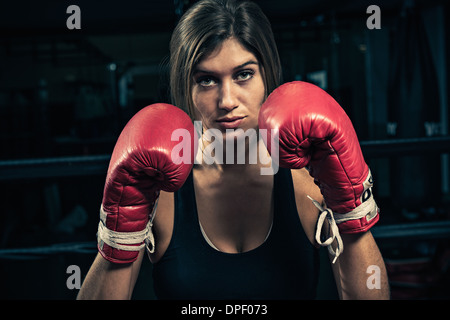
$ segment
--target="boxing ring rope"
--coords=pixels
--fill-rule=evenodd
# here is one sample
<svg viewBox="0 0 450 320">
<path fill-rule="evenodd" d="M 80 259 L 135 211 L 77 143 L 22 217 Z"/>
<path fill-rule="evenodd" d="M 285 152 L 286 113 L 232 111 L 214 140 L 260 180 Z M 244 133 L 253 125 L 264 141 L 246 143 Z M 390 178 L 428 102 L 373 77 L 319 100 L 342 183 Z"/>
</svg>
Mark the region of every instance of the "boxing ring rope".
<svg viewBox="0 0 450 320">
<path fill-rule="evenodd" d="M 53 158 L 6 160 L 0 161 L 0 181 L 78 176 L 105 175 L 111 155 L 82 156 Z M 450 153 L 450 136 L 407 139 L 395 139 L 364 141 L 359 142 L 366 158 L 391 157 L 437 153 Z M 418 238 L 445 238 L 450 236 L 450 221 L 437 221 L 433 222 L 425 222 L 375 226 L 371 230 L 375 238 L 379 239 Z M 0 249 L 0 260 L 11 259 L 19 260 L 43 258 L 52 255 L 67 253 L 85 253 L 92 254 L 96 252 L 96 241 L 89 242 L 76 242 L 55 244 L 46 246 L 23 248 Z"/>
<path fill-rule="evenodd" d="M 34 179 L 41 178 L 66 177 L 73 176 L 105 175 L 111 155 L 96 155 L 94 156 L 78 156 L 70 157 L 48 158 L 26 159 L 0 161 L 0 181 L 9 180 Z"/>
<path fill-rule="evenodd" d="M 450 237 L 450 221 L 439 221 L 433 222 L 410 223 L 390 225 L 380 226 L 374 226 L 371 230 L 374 237 L 378 240 L 390 239 L 421 238 L 432 239 L 446 238 Z M 97 243 L 94 241 L 88 241 L 84 242 L 80 242 L 62 243 L 45 246 L 21 248 L 0 249 L 0 260 L 32 260 L 45 258 L 54 255 L 73 253 L 84 254 L 93 254 L 97 252 Z"/>
<path fill-rule="evenodd" d="M 24 248 L 20 248 L 0 249 L 0 260 L 30 260 L 41 259 L 53 255 L 65 254 L 69 253 L 92 254 L 97 252 L 97 243 L 94 241 L 89 241 L 87 242 L 77 242 L 65 243 L 53 244 L 48 246 L 44 246 Z"/>
<path fill-rule="evenodd" d="M 363 153 L 366 158 L 372 158 L 387 157 L 411 155 L 427 155 L 431 153 L 450 153 L 450 136 L 440 136 L 436 137 L 421 138 L 399 139 L 391 139 L 381 140 L 361 141 L 360 143 Z"/>
<path fill-rule="evenodd" d="M 106 175 L 106 171 L 109 163 L 110 155 L 100 155 L 31 159 L 5 160 L 0 161 L 0 181 L 12 180 L 77 176 L 102 175 Z M 450 136 L 407 139 L 389 139 L 383 140 L 361 141 L 360 144 L 365 157 L 372 158 L 411 155 L 415 155 L 435 153 L 450 153 Z"/>
</svg>

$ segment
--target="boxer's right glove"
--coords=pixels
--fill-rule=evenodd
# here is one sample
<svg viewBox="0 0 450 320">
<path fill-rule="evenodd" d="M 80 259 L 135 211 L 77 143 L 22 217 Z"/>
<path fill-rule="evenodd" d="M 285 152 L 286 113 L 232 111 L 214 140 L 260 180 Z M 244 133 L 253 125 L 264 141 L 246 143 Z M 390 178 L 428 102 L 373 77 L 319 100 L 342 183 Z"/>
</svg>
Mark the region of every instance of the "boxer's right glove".
<svg viewBox="0 0 450 320">
<path fill-rule="evenodd" d="M 155 246 L 151 229 L 152 214 L 159 195 L 160 190 L 171 192 L 178 190 L 184 183 L 193 167 L 194 159 L 194 141 L 196 141 L 193 123 L 187 114 L 177 107 L 167 104 L 155 104 L 146 107 L 138 112 L 127 124 L 121 133 L 115 146 L 110 161 L 103 193 L 103 199 L 100 212 L 100 221 L 97 234 L 99 251 L 106 260 L 115 263 L 129 263 L 135 261 L 138 255 L 138 251 L 145 246 L 151 250 Z M 191 154 L 191 162 L 175 164 L 172 158 L 172 151 L 174 147 L 180 148 L 180 142 L 183 150 L 189 150 Z M 172 134 L 177 129 L 187 130 L 191 138 L 181 141 L 172 141 Z"/>
</svg>

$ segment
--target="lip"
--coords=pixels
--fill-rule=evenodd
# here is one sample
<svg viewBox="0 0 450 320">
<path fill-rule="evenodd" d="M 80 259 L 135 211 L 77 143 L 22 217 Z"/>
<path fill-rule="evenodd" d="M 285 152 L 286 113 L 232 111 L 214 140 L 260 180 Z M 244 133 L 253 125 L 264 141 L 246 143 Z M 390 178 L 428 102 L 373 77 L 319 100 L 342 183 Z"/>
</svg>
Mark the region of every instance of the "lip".
<svg viewBox="0 0 450 320">
<path fill-rule="evenodd" d="M 242 122 L 246 117 L 244 116 L 236 116 L 232 117 L 226 117 L 220 118 L 217 120 L 216 121 L 220 126 L 226 129 L 234 129 L 239 127 Z"/>
</svg>

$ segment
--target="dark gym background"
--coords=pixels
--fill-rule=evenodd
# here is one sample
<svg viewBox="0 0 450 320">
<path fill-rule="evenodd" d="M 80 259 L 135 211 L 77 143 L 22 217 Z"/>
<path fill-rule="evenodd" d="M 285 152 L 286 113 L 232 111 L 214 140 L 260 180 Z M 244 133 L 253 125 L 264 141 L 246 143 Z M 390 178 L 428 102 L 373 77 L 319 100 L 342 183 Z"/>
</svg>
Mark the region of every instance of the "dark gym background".
<svg viewBox="0 0 450 320">
<path fill-rule="evenodd" d="M 0 12 L 0 299 L 74 299 L 79 290 L 70 288 L 71 265 L 78 266 L 83 279 L 94 259 L 98 214 L 109 156 L 120 131 L 130 117 L 143 107 L 152 103 L 167 101 L 167 62 L 169 37 L 180 14 L 195 1 L 188 0 L 128 1 L 18 1 L 2 1 Z M 264 0 L 257 1 L 271 20 L 283 65 L 285 81 L 304 80 L 316 83 L 334 96 L 352 119 L 367 161 L 374 175 L 374 192 L 381 211 L 381 219 L 373 231 L 387 264 L 393 299 L 450 299 L 450 253 L 449 162 L 450 138 L 448 133 L 449 113 L 449 3 L 443 0 L 377 0 L 371 1 L 349 0 Z M 151 264 L 145 259 L 134 294 L 134 299 L 153 299 L 151 272 Z M 329 267 L 324 262 L 318 299 L 336 299 Z M 81 29 L 69 30 L 66 25 L 68 6 L 75 4 L 81 9 Z M 372 13 L 365 12 L 370 5 L 378 5 L 381 13 L 380 29 L 369 29 L 366 24 Z"/>
</svg>

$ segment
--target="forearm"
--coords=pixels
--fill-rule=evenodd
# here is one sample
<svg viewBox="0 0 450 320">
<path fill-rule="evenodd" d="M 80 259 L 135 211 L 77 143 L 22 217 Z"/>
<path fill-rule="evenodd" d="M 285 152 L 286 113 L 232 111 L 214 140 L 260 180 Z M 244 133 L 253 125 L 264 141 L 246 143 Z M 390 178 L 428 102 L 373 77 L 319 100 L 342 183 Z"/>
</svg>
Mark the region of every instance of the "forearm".
<svg viewBox="0 0 450 320">
<path fill-rule="evenodd" d="M 106 260 L 98 253 L 84 281 L 77 298 L 79 300 L 126 300 L 130 299 L 138 276 L 143 254 L 142 250 L 136 261 L 129 264 L 114 264 Z"/>
<path fill-rule="evenodd" d="M 390 294 L 387 274 L 384 262 L 380 252 L 370 231 L 359 234 L 341 234 L 344 245 L 344 250 L 332 267 L 338 290 L 341 299 L 389 299 Z"/>
</svg>

